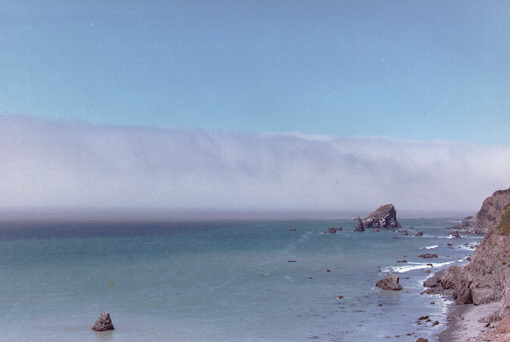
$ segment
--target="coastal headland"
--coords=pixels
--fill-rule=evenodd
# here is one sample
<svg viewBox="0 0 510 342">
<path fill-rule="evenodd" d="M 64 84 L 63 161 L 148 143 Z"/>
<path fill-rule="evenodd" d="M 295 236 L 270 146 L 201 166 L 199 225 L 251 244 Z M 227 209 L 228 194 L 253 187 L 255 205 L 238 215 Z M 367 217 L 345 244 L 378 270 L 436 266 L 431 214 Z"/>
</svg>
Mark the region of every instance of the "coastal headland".
<svg viewBox="0 0 510 342">
<path fill-rule="evenodd" d="M 475 342 L 482 341 L 505 342 L 510 341 L 510 189 L 497 191 L 484 201 L 481 208 L 474 218 L 468 218 L 456 227 L 472 233 L 484 234 L 484 238 L 471 257 L 471 262 L 465 266 L 454 266 L 436 274 L 424 283 L 430 291 L 451 296 L 455 304 L 449 312 L 447 329 L 439 334 L 437 342 Z"/>
</svg>

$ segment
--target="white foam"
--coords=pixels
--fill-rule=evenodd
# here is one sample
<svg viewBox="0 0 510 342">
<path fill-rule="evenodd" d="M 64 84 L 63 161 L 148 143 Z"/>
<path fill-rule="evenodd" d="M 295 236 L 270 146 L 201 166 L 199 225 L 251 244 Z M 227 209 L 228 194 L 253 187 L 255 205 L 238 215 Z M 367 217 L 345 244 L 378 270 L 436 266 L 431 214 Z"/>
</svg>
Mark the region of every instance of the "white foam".
<svg viewBox="0 0 510 342">
<path fill-rule="evenodd" d="M 439 247 L 439 245 L 430 245 L 432 246 L 428 246 L 420 247 L 420 249 L 425 249 L 429 250 L 431 249 L 435 249 Z"/>
<path fill-rule="evenodd" d="M 415 270 L 422 269 L 436 268 L 445 266 L 449 265 L 453 263 L 462 261 L 463 260 L 458 260 L 456 261 L 451 261 L 440 263 L 424 263 L 410 262 L 403 265 L 386 267 L 382 269 L 382 272 L 389 272 L 404 273 Z"/>
</svg>

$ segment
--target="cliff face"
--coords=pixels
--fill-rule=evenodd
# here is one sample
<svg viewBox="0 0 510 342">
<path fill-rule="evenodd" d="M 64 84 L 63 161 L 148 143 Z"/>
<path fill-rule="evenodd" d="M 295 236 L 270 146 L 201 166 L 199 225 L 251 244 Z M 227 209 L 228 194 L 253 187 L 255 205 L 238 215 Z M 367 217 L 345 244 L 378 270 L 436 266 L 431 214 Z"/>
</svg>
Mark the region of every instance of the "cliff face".
<svg viewBox="0 0 510 342">
<path fill-rule="evenodd" d="M 493 195 L 489 197 L 484 201 L 480 210 L 477 214 L 475 218 L 475 222 L 473 232 L 480 234 L 486 234 L 491 231 L 495 229 L 505 210 L 504 211 L 505 206 L 510 203 L 510 187 L 509 189 L 496 191 Z"/>
<path fill-rule="evenodd" d="M 498 191 L 484 201 L 481 209 L 478 214 L 475 227 L 481 231 L 485 231 L 485 237 L 473 255 L 471 263 L 463 267 L 453 266 L 440 275 L 439 281 L 444 288 L 452 291 L 456 304 L 483 304 L 498 301 L 503 301 L 499 313 L 501 317 L 510 314 L 510 189 Z"/>
</svg>

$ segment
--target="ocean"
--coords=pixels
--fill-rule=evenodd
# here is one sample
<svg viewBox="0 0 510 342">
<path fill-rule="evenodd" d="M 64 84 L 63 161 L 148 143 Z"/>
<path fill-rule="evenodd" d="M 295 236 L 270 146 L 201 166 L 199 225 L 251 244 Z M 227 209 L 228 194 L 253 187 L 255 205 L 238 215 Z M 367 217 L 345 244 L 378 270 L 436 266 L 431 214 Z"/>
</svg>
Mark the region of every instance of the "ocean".
<svg viewBox="0 0 510 342">
<path fill-rule="evenodd" d="M 330 341 L 415 341 L 419 336 L 434 340 L 434 335 L 444 328 L 447 303 L 441 296 L 423 294 L 422 282 L 433 272 L 452 265 L 463 265 L 481 237 L 466 235 L 459 239 L 448 238 L 446 227 L 455 224 L 448 219 L 400 219 L 403 229 L 407 229 L 409 236 L 404 236 L 395 229 L 381 229 L 379 233 L 351 231 L 355 221 L 348 219 L 325 221 L 230 221 L 151 223 L 0 223 L 0 341 Z M 396 292 L 380 290 L 374 286 L 378 280 L 396 271 L 405 290 Z M 110 312 L 115 331 L 95 332 L 91 328 L 101 312 Z M 343 231 L 332 234 L 324 233 L 328 227 L 343 227 Z M 419 254 L 438 253 L 438 259 L 422 259 Z M 432 322 L 417 323 L 418 317 L 429 315 Z M 423 237 L 413 236 L 419 231 L 425 232 Z"/>
</svg>

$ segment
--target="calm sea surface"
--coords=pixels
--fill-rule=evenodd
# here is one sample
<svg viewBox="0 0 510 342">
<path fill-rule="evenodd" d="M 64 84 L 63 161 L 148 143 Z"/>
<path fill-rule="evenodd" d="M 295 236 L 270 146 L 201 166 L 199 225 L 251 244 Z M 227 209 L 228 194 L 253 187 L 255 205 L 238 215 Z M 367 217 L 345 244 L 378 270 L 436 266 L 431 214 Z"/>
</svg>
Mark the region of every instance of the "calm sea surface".
<svg viewBox="0 0 510 342">
<path fill-rule="evenodd" d="M 453 264 L 463 264 L 472 251 L 466 244 L 474 245 L 480 237 L 465 236 L 461 239 L 448 239 L 445 227 L 455 224 L 446 219 L 399 220 L 410 235 L 406 237 L 393 229 L 360 233 L 351 231 L 355 221 L 346 219 L 337 221 L 156 223 L 0 224 L 0 341 L 7 341 L 324 341 L 414 341 L 420 336 L 430 338 L 445 326 L 443 314 L 447 303 L 440 296 L 420 295 L 423 290 L 421 282 L 429 276 L 427 270 L 435 271 Z M 376 280 L 398 271 L 404 290 L 399 292 L 382 291 L 374 287 Z M 116 331 L 97 333 L 90 329 L 101 312 L 110 312 Z M 425 314 L 442 323 L 438 326 L 416 324 L 417 319 Z M 323 233 L 329 227 L 343 227 L 344 231 L 333 234 Z M 426 253 L 438 253 L 439 259 L 424 259 L 417 256 Z M 425 231 L 424 237 L 413 237 L 417 231 Z"/>
</svg>

